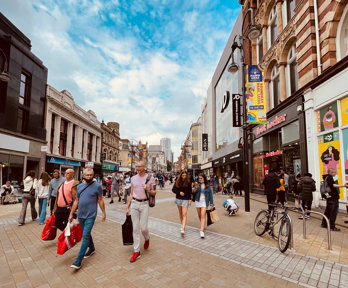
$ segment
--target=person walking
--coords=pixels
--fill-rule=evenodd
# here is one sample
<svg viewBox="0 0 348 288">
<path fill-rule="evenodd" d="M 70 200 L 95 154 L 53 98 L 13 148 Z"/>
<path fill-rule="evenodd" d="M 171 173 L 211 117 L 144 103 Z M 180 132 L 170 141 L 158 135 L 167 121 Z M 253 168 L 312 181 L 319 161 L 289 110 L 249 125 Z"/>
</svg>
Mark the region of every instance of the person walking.
<svg viewBox="0 0 348 288">
<path fill-rule="evenodd" d="M 312 174 L 310 173 L 305 173 L 304 176 L 300 180 L 297 186 L 297 190 L 299 193 L 299 198 L 302 209 L 309 210 L 307 211 L 311 210 L 312 203 L 313 199 L 313 194 L 311 192 L 316 191 L 316 187 L 315 182 L 312 178 Z M 307 212 L 305 216 L 306 219 L 310 219 L 310 212 Z M 303 216 L 302 215 L 298 218 L 303 221 Z"/>
<path fill-rule="evenodd" d="M 193 191 L 194 195 L 196 196 L 192 199 L 195 203 L 196 208 L 199 220 L 201 225 L 200 228 L 200 236 L 202 239 L 206 236 L 204 235 L 206 216 L 206 211 L 209 206 L 214 207 L 213 196 L 213 194 L 210 186 L 207 181 L 205 174 L 201 173 L 200 173 L 198 177 L 198 184 L 196 181 L 194 190 Z"/>
<path fill-rule="evenodd" d="M 126 215 L 131 215 L 133 227 L 134 252 L 129 262 L 134 262 L 141 256 L 140 249 L 140 229 L 145 239 L 144 248 L 146 251 L 149 247 L 150 237 L 148 229 L 148 220 L 149 206 L 148 195 L 151 189 L 153 192 L 155 183 L 154 178 L 150 175 L 146 174 L 145 169 L 146 167 L 144 161 L 139 161 L 136 165 L 137 174 L 131 178 L 131 189 L 130 196 L 127 203 Z"/>
<path fill-rule="evenodd" d="M 281 169 L 281 175 L 283 175 L 284 182 L 285 196 L 285 204 L 288 200 L 289 184 L 289 175 L 287 174 L 285 169 Z"/>
<path fill-rule="evenodd" d="M 62 231 L 66 228 L 70 212 L 71 207 L 76 197 L 76 190 L 77 186 L 80 182 L 74 180 L 74 169 L 66 169 L 65 176 L 66 180 L 60 184 L 57 190 L 57 195 L 56 200 L 54 206 L 53 212 L 55 215 L 55 226 Z"/>
<path fill-rule="evenodd" d="M 27 207 L 28 203 L 30 203 L 32 220 L 34 221 L 37 217 L 37 212 L 35 208 L 35 199 L 36 201 L 35 191 L 37 184 L 37 180 L 35 177 L 36 173 L 32 170 L 31 170 L 27 172 L 26 177 L 23 182 L 24 182 L 24 188 L 22 194 L 22 207 L 18 221 L 18 226 L 21 226 L 25 224 L 25 220 Z"/>
<path fill-rule="evenodd" d="M 267 198 L 267 201 L 269 210 L 275 209 L 271 206 L 271 204 L 275 204 L 277 195 L 277 188 L 279 188 L 281 184 L 278 175 L 276 174 L 274 169 L 272 169 L 269 174 L 265 177 L 262 183 L 264 186 L 264 192 Z"/>
<path fill-rule="evenodd" d="M 279 179 L 280 183 L 280 187 L 278 188 L 277 189 L 278 198 L 277 201 L 279 204 L 280 202 L 283 207 L 285 203 L 285 194 L 284 179 L 284 175 L 282 174 L 280 174 Z"/>
<path fill-rule="evenodd" d="M 42 172 L 40 178 L 38 182 L 36 191 L 37 193 L 39 204 L 39 225 L 41 225 L 45 224 L 46 216 L 47 204 L 48 204 L 47 200 L 48 200 L 49 189 L 49 185 L 51 180 L 51 178 L 47 172 Z"/>
<path fill-rule="evenodd" d="M 192 199 L 192 185 L 191 185 L 186 171 L 182 171 L 173 186 L 172 191 L 172 192 L 176 194 L 176 198 L 175 202 L 177 205 L 181 224 L 181 228 L 180 232 L 183 237 L 185 233 L 185 229 L 187 221 L 187 217 L 188 207 L 190 207 Z"/>
<path fill-rule="evenodd" d="M 127 196 L 131 195 L 130 194 L 131 186 L 131 181 L 130 172 L 128 172 L 125 174 L 124 181 L 124 198 L 123 200 L 124 204 L 127 204 Z"/>
<path fill-rule="evenodd" d="M 58 170 L 54 170 L 53 175 L 53 179 L 51 180 L 49 184 L 48 199 L 48 204 L 50 207 L 50 214 L 52 217 L 55 201 L 56 201 L 57 191 L 60 184 L 65 181 L 65 178 L 61 176 L 60 171 Z"/>
<path fill-rule="evenodd" d="M 324 214 L 329 220 L 330 222 L 330 229 L 333 231 L 340 231 L 340 229 L 335 226 L 335 223 L 338 211 L 339 203 L 339 188 L 345 187 L 348 188 L 348 184 L 341 185 L 335 184 L 334 178 L 337 174 L 336 169 L 332 168 L 328 168 L 328 174 L 324 175 L 323 176 L 323 180 L 326 181 L 331 190 L 331 194 L 330 192 L 331 197 L 327 199 L 326 200 L 326 208 Z M 327 226 L 325 219 L 323 218 L 322 220 L 321 227 L 326 228 Z"/>
<path fill-rule="evenodd" d="M 119 199 L 118 202 L 121 202 L 120 187 L 119 183 L 120 181 L 120 177 L 118 175 L 118 171 L 114 171 L 114 175 L 112 176 L 111 187 L 111 193 L 110 191 L 111 199 L 110 204 L 114 203 L 113 198 L 116 194 L 117 195 Z"/>
<path fill-rule="evenodd" d="M 73 220 L 74 214 L 78 207 L 77 215 L 79 223 L 83 232 L 82 237 L 82 242 L 79 253 L 75 261 L 70 267 L 77 270 L 81 268 L 82 260 L 91 257 L 95 252 L 95 248 L 91 233 L 97 214 L 97 209 L 98 203 L 102 213 L 102 221 L 104 222 L 106 218 L 105 206 L 102 194 L 102 187 L 97 181 L 93 179 L 94 173 L 93 168 L 85 168 L 83 172 L 83 182 L 77 186 L 76 198 L 75 199 L 69 215 L 68 221 L 70 222 Z"/>
</svg>

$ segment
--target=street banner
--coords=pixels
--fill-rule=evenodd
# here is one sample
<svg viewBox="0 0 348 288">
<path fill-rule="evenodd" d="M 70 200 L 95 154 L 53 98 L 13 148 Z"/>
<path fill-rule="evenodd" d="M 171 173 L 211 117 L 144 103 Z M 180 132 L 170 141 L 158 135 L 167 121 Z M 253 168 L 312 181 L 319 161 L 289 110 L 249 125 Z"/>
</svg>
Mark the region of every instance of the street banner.
<svg viewBox="0 0 348 288">
<path fill-rule="evenodd" d="M 232 110 L 233 108 L 232 117 L 232 126 L 235 127 L 241 127 L 242 123 L 241 122 L 241 95 L 239 94 L 232 94 Z"/>
<path fill-rule="evenodd" d="M 247 65 L 246 86 L 246 91 L 245 95 L 246 99 L 248 120 L 247 120 L 249 124 L 267 124 L 266 113 L 266 101 L 265 97 L 264 74 L 264 70 L 261 65 Z"/>
<path fill-rule="evenodd" d="M 131 167 L 132 162 L 131 164 L 132 161 L 131 154 L 132 153 L 128 153 L 128 167 Z"/>
<path fill-rule="evenodd" d="M 208 135 L 207 133 L 203 133 L 202 136 L 202 151 L 208 151 Z"/>
<path fill-rule="evenodd" d="M 192 169 L 192 157 L 190 153 L 188 156 L 188 169 Z"/>
</svg>

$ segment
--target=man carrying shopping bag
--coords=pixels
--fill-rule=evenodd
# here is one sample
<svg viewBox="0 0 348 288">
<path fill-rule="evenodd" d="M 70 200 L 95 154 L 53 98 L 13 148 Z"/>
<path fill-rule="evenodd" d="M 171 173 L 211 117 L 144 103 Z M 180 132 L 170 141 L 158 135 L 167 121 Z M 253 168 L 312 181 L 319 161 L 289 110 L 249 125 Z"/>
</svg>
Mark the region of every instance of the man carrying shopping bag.
<svg viewBox="0 0 348 288">
<path fill-rule="evenodd" d="M 106 218 L 105 207 L 102 195 L 102 186 L 98 182 L 93 179 L 94 173 L 93 169 L 89 168 L 85 168 L 83 174 L 84 182 L 79 185 L 78 184 L 76 198 L 75 200 L 69 216 L 69 222 L 73 221 L 73 215 L 78 207 L 77 217 L 80 225 L 83 232 L 82 239 L 82 244 L 78 256 L 75 261 L 70 267 L 77 270 L 81 268 L 81 265 L 83 258 L 88 258 L 95 253 L 95 249 L 91 233 L 97 214 L 97 205 L 98 203 L 102 211 L 102 221 L 105 221 Z"/>
</svg>

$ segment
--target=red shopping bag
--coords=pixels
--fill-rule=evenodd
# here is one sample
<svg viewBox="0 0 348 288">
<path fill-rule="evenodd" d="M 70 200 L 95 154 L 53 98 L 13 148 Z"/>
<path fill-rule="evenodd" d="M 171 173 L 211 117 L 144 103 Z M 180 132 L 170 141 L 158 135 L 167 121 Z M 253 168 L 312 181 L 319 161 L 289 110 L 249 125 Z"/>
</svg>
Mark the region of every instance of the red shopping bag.
<svg viewBox="0 0 348 288">
<path fill-rule="evenodd" d="M 73 220 L 75 221 L 69 222 L 68 222 L 67 226 L 60 236 L 59 235 L 58 242 L 57 253 L 58 255 L 62 255 L 68 250 L 75 246 L 77 243 L 81 241 L 82 237 L 82 230 L 80 226 L 77 221 Z"/>
<path fill-rule="evenodd" d="M 50 240 L 54 240 L 56 237 L 57 229 L 54 225 L 55 220 L 55 216 L 53 215 L 47 219 L 46 222 L 45 226 L 43 230 L 40 238 L 45 241 Z"/>
</svg>

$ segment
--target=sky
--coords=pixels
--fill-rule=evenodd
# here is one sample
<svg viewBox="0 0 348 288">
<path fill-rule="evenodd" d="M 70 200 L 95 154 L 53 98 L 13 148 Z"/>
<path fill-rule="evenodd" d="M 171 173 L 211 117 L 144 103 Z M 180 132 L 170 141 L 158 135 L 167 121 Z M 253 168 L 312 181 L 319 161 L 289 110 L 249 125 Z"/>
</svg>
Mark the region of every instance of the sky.
<svg viewBox="0 0 348 288">
<path fill-rule="evenodd" d="M 137 0 L 130 1 L 118 0 L 0 0 L 0 11 L 31 40 L 32 52 L 43 61 L 48 70 L 48 84 L 60 91 L 65 90 L 69 91 L 77 104 L 86 110 L 93 110 L 100 121 L 120 123 L 120 138 L 131 139 L 152 145 L 159 145 L 161 137 L 171 138 L 175 162 L 179 155 L 181 146 L 187 136 L 191 124 L 197 121 L 201 113 L 201 107 L 205 100 L 210 82 L 241 7 L 236 0 L 149 0 L 145 1 Z"/>
</svg>

